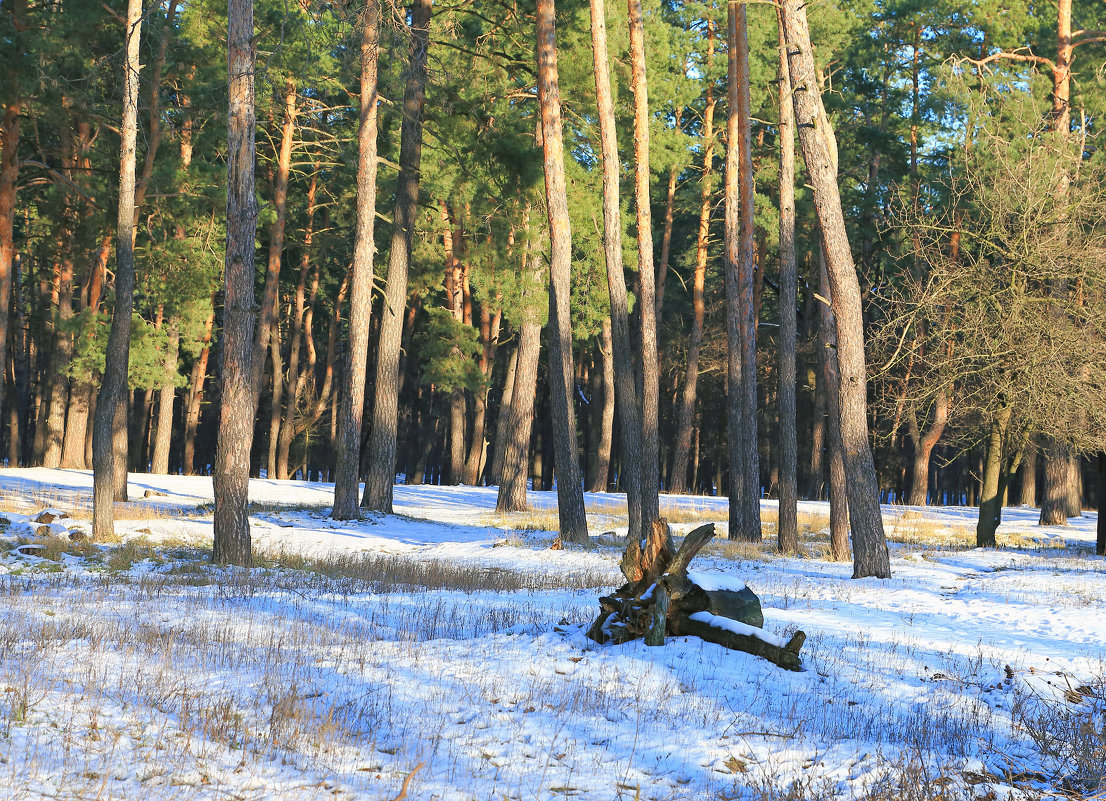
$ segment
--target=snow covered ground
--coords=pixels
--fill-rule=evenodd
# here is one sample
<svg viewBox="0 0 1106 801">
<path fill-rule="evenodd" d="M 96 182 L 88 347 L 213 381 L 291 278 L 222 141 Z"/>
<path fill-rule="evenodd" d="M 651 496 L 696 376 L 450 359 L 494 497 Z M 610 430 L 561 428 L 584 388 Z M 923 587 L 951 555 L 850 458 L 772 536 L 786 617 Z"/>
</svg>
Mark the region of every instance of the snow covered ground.
<svg viewBox="0 0 1106 801">
<path fill-rule="evenodd" d="M 555 495 L 532 492 L 535 514 L 496 516 L 494 488 L 396 487 L 396 515 L 343 524 L 328 519 L 331 485 L 263 480 L 251 481 L 252 530 L 261 566 L 251 571 L 210 567 L 212 482 L 206 477 L 131 475 L 131 503 L 120 508 L 119 543 L 24 546 L 41 525 L 28 522 L 47 507 L 72 514 L 51 522 L 57 533 L 89 530 L 90 473 L 64 470 L 0 470 L 0 684 L 0 798 L 237 799 L 394 799 L 408 776 L 407 799 L 490 799 L 1031 798 L 1067 790 L 1094 798 L 1106 753 L 1106 560 L 1090 555 L 1097 517 L 1091 512 L 1063 528 L 1038 528 L 1035 510 L 1006 509 L 998 551 L 972 549 L 975 509 L 885 509 L 892 546 L 893 579 L 852 581 L 850 565 L 825 561 L 826 505 L 801 504 L 806 559 L 773 555 L 774 503 L 764 502 L 765 546 L 714 543 L 694 563 L 697 570 L 742 579 L 762 598 L 767 630 L 783 637 L 800 628 L 808 634 L 802 674 L 785 672 L 762 660 L 693 639 L 670 638 L 663 648 L 597 646 L 582 635 L 598 610 L 596 596 L 618 585 L 619 496 L 589 493 L 586 500 L 597 549 L 550 550 Z M 661 504 L 679 532 L 725 514 L 725 499 L 666 496 Z"/>
</svg>

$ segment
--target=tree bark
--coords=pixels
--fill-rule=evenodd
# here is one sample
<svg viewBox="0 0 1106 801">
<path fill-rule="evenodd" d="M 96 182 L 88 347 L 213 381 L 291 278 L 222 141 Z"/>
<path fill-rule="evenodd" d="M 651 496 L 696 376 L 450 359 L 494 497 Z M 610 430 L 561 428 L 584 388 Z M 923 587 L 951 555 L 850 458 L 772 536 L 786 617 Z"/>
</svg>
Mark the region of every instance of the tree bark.
<svg viewBox="0 0 1106 801">
<path fill-rule="evenodd" d="M 649 191 L 650 177 L 649 136 L 650 111 L 648 100 L 643 14 L 641 0 L 628 0 L 629 33 L 632 74 L 631 86 L 634 98 L 634 186 L 636 233 L 638 254 L 639 310 L 641 329 L 642 411 L 641 464 L 640 480 L 642 528 L 647 537 L 651 535 L 653 524 L 659 517 L 659 362 L 656 317 L 656 291 Z"/>
<path fill-rule="evenodd" d="M 489 483 L 497 486 L 501 483 L 507 434 L 518 362 L 518 349 L 517 344 L 511 354 L 508 363 L 498 407 L 498 413 L 491 465 L 487 475 Z"/>
<path fill-rule="evenodd" d="M 14 214 L 19 162 L 18 149 L 20 130 L 21 99 L 17 98 L 5 104 L 3 119 L 0 125 L 0 365 L 7 365 L 9 311 L 11 304 L 13 265 L 16 255 L 14 243 Z M 25 0 L 15 0 L 12 11 L 18 18 L 25 9 Z M 4 400 L 5 382 L 0 381 L 0 407 Z"/>
<path fill-rule="evenodd" d="M 762 539 L 759 502 L 760 489 L 756 426 L 757 405 L 755 353 L 756 333 L 753 306 L 754 257 L 753 181 L 751 155 L 751 107 L 746 7 L 733 0 L 728 3 L 728 91 L 729 107 L 725 183 L 726 252 L 725 267 L 728 355 L 728 450 L 730 473 L 729 488 L 729 538 L 757 542 Z"/>
<path fill-rule="evenodd" d="M 230 0 L 228 8 L 228 45 L 229 105 L 228 116 L 227 235 L 224 281 L 224 316 L 222 339 L 222 379 L 219 422 L 213 479 L 215 500 L 213 561 L 222 563 L 252 566 L 251 537 L 248 516 L 248 490 L 251 445 L 256 404 L 254 391 L 255 355 L 265 353 L 255 348 L 254 268 L 257 213 L 255 194 L 255 115 L 254 82 L 255 50 L 252 0 Z"/>
<path fill-rule="evenodd" d="M 253 397 L 253 407 L 257 408 L 263 386 L 267 351 L 270 346 L 270 340 L 278 314 L 278 295 L 280 270 L 284 244 L 287 215 L 287 196 L 297 109 L 296 80 L 290 76 L 285 79 L 282 96 L 283 104 L 283 117 L 280 146 L 277 156 L 277 168 L 273 183 L 273 206 L 276 216 L 270 227 L 267 265 L 260 303 L 253 357 L 251 361 Z"/>
<path fill-rule="evenodd" d="M 60 464 L 62 468 L 83 470 L 88 467 L 86 459 L 86 439 L 91 399 L 94 389 L 90 382 L 82 380 L 71 380 L 70 385 L 69 399 L 66 417 L 66 425 Z"/>
<path fill-rule="evenodd" d="M 485 434 L 488 392 L 488 386 L 494 362 L 502 315 L 497 311 L 495 315 L 491 314 L 485 303 L 480 305 L 480 332 L 482 349 L 479 361 L 479 366 L 483 380 L 482 386 L 473 392 L 474 410 L 471 442 L 465 464 L 464 483 L 470 486 L 479 486 L 488 444 Z"/>
<path fill-rule="evenodd" d="M 641 492 L 642 434 L 641 405 L 635 383 L 628 317 L 628 303 L 622 252 L 619 176 L 620 168 L 609 69 L 604 0 L 590 0 L 593 57 L 603 168 L 604 251 L 610 303 L 616 405 L 620 424 L 620 457 L 619 481 L 627 495 L 628 517 L 628 541 L 644 542 L 648 532 L 644 529 Z"/>
<path fill-rule="evenodd" d="M 602 324 L 599 345 L 601 361 L 601 382 L 603 398 L 603 404 L 600 417 L 595 473 L 591 491 L 596 492 L 605 492 L 609 484 L 615 410 L 615 372 L 612 348 L 611 318 L 606 318 Z"/>
<path fill-rule="evenodd" d="M 340 393 L 340 408 L 336 443 L 335 498 L 331 516 L 339 520 L 359 519 L 360 515 L 359 493 L 360 453 L 367 367 L 374 249 L 374 228 L 376 200 L 378 114 L 378 67 L 380 7 L 378 0 L 369 0 L 362 14 L 360 109 L 358 140 L 357 200 L 350 307 L 349 356 L 344 377 L 345 391 Z"/>
<path fill-rule="evenodd" d="M 93 538 L 102 539 L 114 535 L 113 505 L 118 493 L 117 479 L 118 461 L 126 459 L 126 449 L 116 452 L 113 433 L 126 430 L 125 417 L 126 389 L 129 361 L 129 346 L 135 277 L 134 262 L 134 235 L 136 146 L 142 12 L 142 0 L 128 0 L 125 34 L 124 97 L 121 131 L 121 149 L 116 244 L 117 262 L 115 280 L 116 295 L 106 354 L 106 364 L 97 404 L 93 435 Z M 124 416 L 122 427 L 117 423 L 120 411 Z M 123 488 L 124 498 L 126 480 L 124 471 Z"/>
<path fill-rule="evenodd" d="M 542 144 L 551 253 L 549 295 L 550 315 L 549 319 L 552 416 L 557 475 L 558 509 L 561 541 L 589 545 L 576 438 L 570 316 L 571 250 L 571 235 L 565 176 L 555 30 L 554 0 L 538 0 L 536 12 L 539 105 L 541 110 Z M 647 315 L 652 313 L 654 298 L 642 296 L 642 307 Z M 652 340 L 655 354 L 656 338 L 654 330 Z"/>
<path fill-rule="evenodd" d="M 1007 408 L 1001 410 L 991 424 L 988 439 L 976 535 L 976 547 L 996 547 L 996 532 L 1001 520 L 1003 485 L 1002 477 L 1003 449 L 1003 442 L 1011 415 L 1011 410 Z"/>
<path fill-rule="evenodd" d="M 703 154 L 700 182 L 700 205 L 692 299 L 693 316 L 684 386 L 677 411 L 675 445 L 669 489 L 674 495 L 687 492 L 687 477 L 697 396 L 697 382 L 705 316 L 705 282 L 712 201 L 712 171 L 714 152 L 714 138 L 713 121 L 716 103 L 712 84 L 707 84 L 702 130 Z M 714 19 L 707 18 L 708 39 L 706 65 L 708 75 L 713 70 L 715 34 Z"/>
<path fill-rule="evenodd" d="M 506 440 L 496 506 L 498 512 L 524 511 L 529 509 L 526 491 L 533 412 L 536 393 L 541 327 L 537 320 L 537 312 L 532 308 L 524 308 L 522 320 L 519 327 L 519 342 L 517 350 L 517 364 L 507 427 Z M 537 253 L 529 255 L 531 266 L 523 274 L 523 305 L 532 304 L 537 293 L 536 285 L 540 269 Z"/>
<path fill-rule="evenodd" d="M 1032 442 L 1027 447 L 1026 455 L 1023 461 L 1021 472 L 1022 476 L 1019 500 L 1019 505 L 1032 507 L 1036 506 L 1037 500 L 1036 495 L 1037 479 L 1037 461 L 1038 449 Z"/>
<path fill-rule="evenodd" d="M 819 316 L 820 336 L 819 359 L 822 370 L 822 382 L 826 412 L 826 429 L 828 444 L 828 496 L 830 508 L 830 554 L 833 561 L 846 561 L 850 558 L 849 539 L 849 514 L 846 473 L 840 427 L 839 396 L 840 377 L 837 360 L 837 341 L 835 321 L 828 303 L 821 303 Z M 819 279 L 823 297 L 830 296 L 829 281 L 824 262 L 819 248 Z"/>
<path fill-rule="evenodd" d="M 854 549 L 854 578 L 872 576 L 890 578 L 889 557 L 879 504 L 878 485 L 868 436 L 866 367 L 865 363 L 862 304 L 858 280 L 847 238 L 836 175 L 836 159 L 833 135 L 821 105 L 805 11 L 799 0 L 784 0 L 782 8 L 797 125 L 805 161 L 813 190 L 815 208 L 826 258 L 837 330 L 840 379 L 840 410 L 841 432 L 849 490 L 849 507 Z"/>
<path fill-rule="evenodd" d="M 1066 446 L 1050 438 L 1044 461 L 1044 478 L 1039 525 L 1067 525 L 1069 514 L 1069 487 L 1070 473 L 1068 465 L 1069 455 Z"/>
<path fill-rule="evenodd" d="M 165 377 L 159 392 L 157 423 L 151 470 L 154 474 L 169 474 L 169 458 L 174 414 L 173 413 L 176 390 L 177 365 L 179 352 L 180 331 L 178 322 L 173 320 L 169 322 L 169 340 L 165 363 Z"/>
<path fill-rule="evenodd" d="M 911 408 L 908 419 L 908 428 L 914 447 L 914 453 L 911 488 L 908 504 L 915 506 L 927 505 L 931 454 L 943 433 L 948 421 L 949 411 L 949 403 L 947 393 L 943 391 L 938 394 L 935 404 L 933 422 L 923 435 L 918 424 L 916 412 Z"/>
<path fill-rule="evenodd" d="M 214 319 L 214 308 L 206 320 L 202 351 L 194 362 L 190 378 L 184 413 L 185 423 L 183 440 L 182 473 L 191 476 L 195 471 L 195 442 L 200 417 L 202 401 L 207 372 Z"/>
<path fill-rule="evenodd" d="M 1099 452 L 1097 459 L 1097 473 L 1098 477 L 1097 498 L 1098 519 L 1097 523 L 1096 556 L 1106 556 L 1106 507 L 1106 452 Z"/>
<path fill-rule="evenodd" d="M 670 168 L 666 195 L 665 210 L 659 262 L 657 268 L 656 291 L 656 308 L 655 317 L 658 322 L 662 320 L 662 316 L 667 272 L 670 261 L 671 244 L 674 224 L 674 202 L 680 166 Z M 675 128 L 679 129 L 683 108 L 676 110 L 675 119 Z"/>
<path fill-rule="evenodd" d="M 797 319 L 797 262 L 795 244 L 795 178 L 794 111 L 782 19 L 777 11 L 779 46 L 779 125 L 780 151 L 779 160 L 779 249 L 780 271 L 779 279 L 780 329 L 779 360 L 779 423 L 780 429 L 778 549 L 786 554 L 799 551 L 797 521 L 798 479 L 796 387 Z"/>
</svg>

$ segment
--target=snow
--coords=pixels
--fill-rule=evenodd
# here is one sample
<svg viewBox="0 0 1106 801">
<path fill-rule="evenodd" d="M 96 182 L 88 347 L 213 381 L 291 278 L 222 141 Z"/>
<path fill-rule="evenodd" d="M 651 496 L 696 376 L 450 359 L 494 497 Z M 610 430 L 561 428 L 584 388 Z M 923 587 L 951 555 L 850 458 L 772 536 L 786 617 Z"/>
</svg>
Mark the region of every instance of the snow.
<svg viewBox="0 0 1106 801">
<path fill-rule="evenodd" d="M 744 582 L 734 577 L 719 573 L 692 570 L 688 570 L 687 575 L 690 580 L 707 592 L 727 591 L 732 592 L 742 592 L 746 587 Z"/>
<path fill-rule="evenodd" d="M 1005 509 L 997 551 L 964 547 L 960 529 L 974 524 L 974 509 L 887 507 L 893 578 L 852 580 L 850 564 L 745 551 L 710 546 L 695 560 L 694 582 L 711 589 L 752 589 L 761 599 L 766 625 L 753 634 L 782 645 L 797 628 L 808 633 L 801 674 L 694 638 L 669 637 L 663 647 L 595 645 L 582 634 L 598 614 L 597 597 L 622 583 L 615 541 L 604 537 L 594 550 L 550 550 L 553 533 L 527 530 L 523 518 L 495 516 L 495 488 L 396 486 L 396 514 L 343 523 L 328 519 L 332 484 L 251 480 L 251 527 L 261 566 L 251 571 L 212 567 L 202 558 L 211 541 L 211 480 L 207 477 L 130 475 L 131 504 L 120 506 L 119 544 L 76 543 L 56 561 L 15 545 L 32 517 L 48 506 L 74 515 L 46 525 L 88 533 L 89 472 L 8 468 L 0 475 L 0 650 L 0 798 L 248 799 L 393 798 L 413 768 L 409 799 L 712 799 L 754 797 L 752 788 L 810 779 L 838 798 L 860 797 L 896 765 L 922 758 L 928 771 L 963 787 L 973 773 L 977 797 L 1016 795 L 1005 772 L 1041 772 L 1040 792 L 1058 789 L 1068 767 L 1035 747 L 1027 722 L 1048 712 L 1076 713 L 1100 702 L 1075 691 L 1086 686 L 1102 694 L 1106 662 L 1106 560 L 1090 555 L 1097 517 L 1088 513 L 1065 527 L 1038 528 L 1035 509 Z M 662 496 L 664 513 L 724 520 L 726 499 Z M 624 530 L 617 495 L 587 494 L 593 533 Z M 530 493 L 535 508 L 554 509 L 555 493 Z M 825 515 L 826 505 L 803 501 L 800 515 Z M 735 630 L 742 624 L 709 615 L 708 622 Z M 677 535 L 698 523 L 678 523 Z"/>
</svg>

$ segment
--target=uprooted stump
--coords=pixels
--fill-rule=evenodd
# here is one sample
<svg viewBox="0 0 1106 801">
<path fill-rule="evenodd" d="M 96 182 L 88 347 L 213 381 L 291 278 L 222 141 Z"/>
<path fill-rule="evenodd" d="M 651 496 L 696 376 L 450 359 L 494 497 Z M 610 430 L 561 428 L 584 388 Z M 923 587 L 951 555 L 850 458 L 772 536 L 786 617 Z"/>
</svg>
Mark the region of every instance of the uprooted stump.
<svg viewBox="0 0 1106 801">
<path fill-rule="evenodd" d="M 664 521 L 656 521 L 647 542 L 629 544 L 621 568 L 629 581 L 612 594 L 599 598 L 600 614 L 587 632 L 588 637 L 601 644 L 610 643 L 618 644 L 641 638 L 649 645 L 662 645 L 666 634 L 677 636 L 695 636 L 731 649 L 744 651 L 762 657 L 785 669 L 802 670 L 799 652 L 807 636 L 798 631 L 787 641 L 763 630 L 763 617 L 759 598 L 741 582 L 723 581 L 687 570 L 689 563 L 715 534 L 713 523 L 701 526 L 690 532 L 674 555 Z"/>
</svg>

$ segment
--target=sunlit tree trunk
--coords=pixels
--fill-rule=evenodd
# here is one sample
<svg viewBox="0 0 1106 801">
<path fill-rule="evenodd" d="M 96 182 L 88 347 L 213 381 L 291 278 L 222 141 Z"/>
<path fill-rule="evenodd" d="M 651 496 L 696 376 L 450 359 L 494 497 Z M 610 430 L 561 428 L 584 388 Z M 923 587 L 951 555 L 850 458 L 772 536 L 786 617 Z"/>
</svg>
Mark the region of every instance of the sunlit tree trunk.
<svg viewBox="0 0 1106 801">
<path fill-rule="evenodd" d="M 603 241 L 610 302 L 612 347 L 616 405 L 620 426 L 619 482 L 627 495 L 628 513 L 628 542 L 643 543 L 647 534 L 642 525 L 641 477 L 642 439 L 641 405 L 635 383 L 628 317 L 628 298 L 623 265 L 619 178 L 620 168 L 610 79 L 604 4 L 602 0 L 590 0 L 593 55 L 603 168 Z"/>
<path fill-rule="evenodd" d="M 572 543 L 589 544 L 576 439 L 570 315 L 571 235 L 565 175 L 555 29 L 554 0 L 538 0 L 536 9 L 538 85 L 549 233 L 551 248 L 549 294 L 550 373 L 552 394 L 552 416 L 556 462 L 560 539 Z M 642 297 L 642 305 L 651 313 L 654 299 Z M 655 331 L 652 336 L 655 350 Z"/>
<path fill-rule="evenodd" d="M 360 452 L 365 392 L 373 275 L 374 229 L 376 197 L 378 113 L 378 66 L 380 6 L 378 0 L 370 0 L 362 12 L 360 107 L 358 135 L 357 197 L 350 307 L 349 356 L 344 376 L 345 391 L 340 393 L 339 413 L 336 434 L 335 500 L 331 515 L 338 520 L 358 519 L 360 515 Z"/>
<path fill-rule="evenodd" d="M 164 368 L 165 376 L 159 392 L 157 421 L 155 430 L 156 434 L 152 458 L 151 472 L 157 474 L 169 474 L 169 459 L 175 395 L 180 334 L 178 323 L 174 320 L 169 322 L 169 339 Z"/>
<path fill-rule="evenodd" d="M 602 324 L 599 342 L 601 365 L 601 381 L 603 400 L 599 426 L 599 438 L 596 450 L 596 463 L 594 479 L 591 488 L 593 492 L 606 492 L 610 479 L 610 470 L 615 410 L 615 372 L 612 348 L 611 318 L 605 318 Z"/>
<path fill-rule="evenodd" d="M 868 435 L 867 402 L 867 381 L 863 337 L 863 317 L 859 284 L 846 234 L 836 173 L 836 146 L 820 100 L 805 10 L 799 0 L 784 0 L 782 10 L 798 132 L 811 185 L 828 271 L 838 343 L 840 421 L 849 496 L 849 509 L 854 551 L 854 578 L 869 576 L 890 577 L 889 557 L 879 504 L 878 486 Z"/>
<path fill-rule="evenodd" d="M 229 82 L 226 249 L 224 291 L 221 398 L 213 480 L 215 504 L 213 561 L 248 566 L 252 564 L 251 539 L 248 516 L 248 489 L 251 445 L 256 404 L 253 385 L 255 353 L 254 332 L 256 321 L 254 286 L 255 237 L 258 211 L 255 196 L 255 105 L 254 82 L 255 50 L 252 0 L 230 0 L 228 8 L 228 60 Z"/>
<path fill-rule="evenodd" d="M 183 437 L 182 472 L 186 475 L 192 475 L 195 471 L 195 444 L 201 409 L 210 351 L 214 319 L 214 310 L 209 315 L 205 324 L 203 343 L 201 352 L 194 361 L 187 393 L 184 414 L 185 423 Z"/>
<path fill-rule="evenodd" d="M 397 190 L 388 272 L 382 314 L 375 379 L 375 402 L 367 458 L 369 469 L 362 506 L 378 511 L 391 513 L 395 478 L 398 414 L 399 368 L 412 241 L 418 207 L 419 184 L 422 143 L 422 119 L 424 103 L 431 0 L 416 0 L 411 21 L 411 48 L 404 96 L 401 129 L 400 175 Z"/>
<path fill-rule="evenodd" d="M 754 284 L 754 236 L 749 67 L 746 6 L 734 0 L 728 2 L 728 91 L 729 109 L 725 179 L 726 253 L 725 275 L 729 386 L 728 390 L 729 516 L 729 538 L 756 542 L 762 539 L 759 504 L 760 489 L 756 426 L 757 406 L 755 352 L 756 333 L 753 296 Z"/>
<path fill-rule="evenodd" d="M 142 13 L 142 0 L 129 0 L 125 29 L 124 98 L 121 128 L 121 147 L 116 246 L 115 302 L 107 346 L 105 365 L 94 422 L 93 441 L 93 537 L 102 539 L 114 535 L 113 503 L 117 495 L 117 462 L 126 460 L 126 448 L 117 453 L 114 432 L 126 429 L 125 411 L 131 322 L 134 288 L 134 236 L 135 182 L 140 40 Z M 125 494 L 126 473 L 124 468 L 122 489 Z"/>
</svg>

